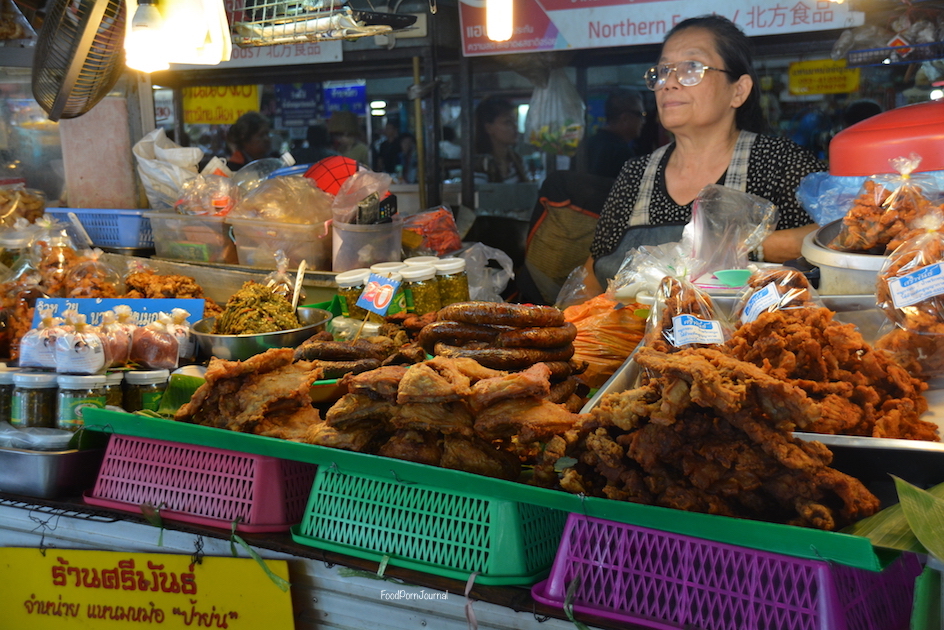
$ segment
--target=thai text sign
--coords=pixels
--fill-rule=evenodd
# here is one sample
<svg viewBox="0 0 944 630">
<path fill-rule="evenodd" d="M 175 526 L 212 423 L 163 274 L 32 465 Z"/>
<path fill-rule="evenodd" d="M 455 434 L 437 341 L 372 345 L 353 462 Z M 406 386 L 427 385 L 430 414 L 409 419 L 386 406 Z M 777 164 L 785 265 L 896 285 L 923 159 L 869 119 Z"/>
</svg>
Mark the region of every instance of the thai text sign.
<svg viewBox="0 0 944 630">
<path fill-rule="evenodd" d="M 253 559 L 204 557 L 201 563 L 192 565 L 190 556 L 78 550 L 47 549 L 45 554 L 33 548 L 0 548 L 0 608 L 3 612 L 2 627 L 38 630 L 69 628 L 135 628 L 159 626 L 165 628 L 221 628 L 253 630 L 260 628 L 292 628 L 293 620 L 290 592 L 282 592 Z M 288 579 L 287 563 L 269 560 L 266 565 L 282 578 Z"/>
<path fill-rule="evenodd" d="M 848 93 L 858 90 L 860 77 L 860 68 L 847 68 L 845 60 L 824 59 L 790 63 L 788 74 L 789 94 L 798 95 Z"/>
<path fill-rule="evenodd" d="M 464 55 L 469 56 L 550 50 L 609 47 L 659 43 L 673 26 L 686 18 L 712 13 L 726 16 L 737 24 L 750 36 L 755 36 L 838 29 L 864 24 L 864 13 L 850 10 L 849 3 L 838 4 L 825 0 L 792 0 L 788 2 L 777 0 L 515 0 L 513 35 L 507 42 L 492 42 L 485 36 L 485 0 L 460 0 L 461 31 Z"/>
<path fill-rule="evenodd" d="M 233 124 L 243 114 L 249 111 L 258 111 L 260 107 L 260 93 L 257 85 L 243 85 L 241 86 L 200 86 L 183 88 L 184 122 L 188 124 Z"/>
</svg>

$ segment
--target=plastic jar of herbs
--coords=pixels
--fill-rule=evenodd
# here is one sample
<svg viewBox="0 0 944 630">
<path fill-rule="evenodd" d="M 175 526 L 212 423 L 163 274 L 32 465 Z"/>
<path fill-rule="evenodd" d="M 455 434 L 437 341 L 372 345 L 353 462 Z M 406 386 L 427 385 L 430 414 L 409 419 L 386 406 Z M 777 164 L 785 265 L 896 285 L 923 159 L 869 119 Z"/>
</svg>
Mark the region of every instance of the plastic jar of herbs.
<svg viewBox="0 0 944 630">
<path fill-rule="evenodd" d="M 170 377 L 170 370 L 136 371 L 127 372 L 125 376 L 124 409 L 129 412 L 144 410 L 156 411 L 160 406 L 161 399 L 166 388 Z"/>
<path fill-rule="evenodd" d="M 82 375 L 60 374 L 58 378 L 58 400 L 56 418 L 56 428 L 72 431 L 78 430 L 84 424 L 82 415 L 87 407 L 104 408 L 106 403 L 106 386 L 107 380 L 105 374 L 95 375 Z"/>
<path fill-rule="evenodd" d="M 437 272 L 437 281 L 442 307 L 459 302 L 465 302 L 470 300 L 469 283 L 466 268 L 466 260 L 462 258 L 445 258 L 440 260 L 434 265 Z"/>
<path fill-rule="evenodd" d="M 403 260 L 403 264 L 412 266 L 419 265 L 433 265 L 441 259 L 438 256 L 427 255 L 423 256 L 416 256 L 407 258 Z"/>
<path fill-rule="evenodd" d="M 53 373 L 27 372 L 20 372 L 15 374 L 13 378 L 14 386 L 11 407 L 11 414 L 10 423 L 14 426 L 22 428 L 29 427 L 39 427 L 56 428 L 57 391 L 58 393 L 57 375 Z"/>
<path fill-rule="evenodd" d="M 14 368 L 5 368 L 0 370 L 0 421 L 9 423 L 11 419 L 12 403 L 14 386 L 13 377 L 19 371 Z"/>
<path fill-rule="evenodd" d="M 438 284 L 436 278 L 436 269 L 431 266 L 418 265 L 405 267 L 399 271 L 403 278 L 403 285 L 406 296 L 408 311 L 420 315 L 437 311 L 441 308 L 441 304 Z"/>
<path fill-rule="evenodd" d="M 341 298 L 341 308 L 343 316 L 361 319 L 367 314 L 366 310 L 356 305 L 357 301 L 364 289 L 370 270 L 366 268 L 359 268 L 336 274 L 335 281 L 338 286 L 338 293 Z"/>
<path fill-rule="evenodd" d="M 106 405 L 111 406 L 122 407 L 123 403 L 123 384 L 125 372 L 121 371 L 106 372 Z"/>
</svg>

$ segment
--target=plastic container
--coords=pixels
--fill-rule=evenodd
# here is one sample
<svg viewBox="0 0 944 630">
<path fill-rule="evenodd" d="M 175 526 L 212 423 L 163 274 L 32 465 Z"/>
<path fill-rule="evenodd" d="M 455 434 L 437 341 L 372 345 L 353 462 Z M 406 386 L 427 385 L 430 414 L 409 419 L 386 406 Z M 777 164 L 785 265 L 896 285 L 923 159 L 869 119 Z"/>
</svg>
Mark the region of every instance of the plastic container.
<svg viewBox="0 0 944 630">
<path fill-rule="evenodd" d="M 223 216 L 185 215 L 166 212 L 153 212 L 149 214 L 154 238 L 155 253 L 158 257 L 179 260 L 236 264 L 238 260 L 236 246 L 231 237 L 229 224 Z"/>
<path fill-rule="evenodd" d="M 30 225 L 28 229 L 18 230 L 7 228 L 0 230 L 0 263 L 9 268 L 13 268 L 17 261 L 21 258 L 29 254 L 30 247 L 36 235 L 37 231 L 33 225 Z"/>
<path fill-rule="evenodd" d="M 13 376 L 14 387 L 11 405 L 11 416 L 10 423 L 16 427 L 40 427 L 55 428 L 56 424 L 57 395 L 58 387 L 56 374 L 52 373 L 26 372 L 20 372 Z"/>
<path fill-rule="evenodd" d="M 149 219 L 150 211 L 146 210 L 120 209 L 51 208 L 46 208 L 45 213 L 60 221 L 71 223 L 67 213 L 74 212 L 96 247 L 151 248 L 155 247 Z"/>
<path fill-rule="evenodd" d="M 402 268 L 400 272 L 403 278 L 403 287 L 405 292 L 408 311 L 420 315 L 438 311 L 442 306 L 439 291 L 436 269 L 430 265 L 415 265 Z"/>
<path fill-rule="evenodd" d="M 922 571 L 917 555 L 905 553 L 879 573 L 818 560 L 808 560 L 695 538 L 571 513 L 549 578 L 531 588 L 536 601 L 561 608 L 571 603 L 575 612 L 589 614 L 623 623 L 661 629 L 698 628 L 705 630 L 741 630 L 745 628 L 767 628 L 781 630 L 906 630 L 909 626 L 915 579 Z"/>
<path fill-rule="evenodd" d="M 888 256 L 836 251 L 825 246 L 839 230 L 842 221 L 836 221 L 806 235 L 801 246 L 801 254 L 808 262 L 817 266 L 820 270 L 819 293 L 823 295 L 874 295 L 878 274 Z"/>
<path fill-rule="evenodd" d="M 336 273 L 362 267 L 369 267 L 375 263 L 387 261 L 398 261 L 401 257 L 402 235 L 402 220 L 398 215 L 394 215 L 390 223 L 360 225 L 334 222 L 331 254 L 332 268 Z"/>
<path fill-rule="evenodd" d="M 156 411 L 160 406 L 161 399 L 166 388 L 170 377 L 170 370 L 164 369 L 160 370 L 138 371 L 130 371 L 126 373 L 125 378 L 126 385 L 124 390 L 123 407 L 127 412 L 146 410 Z"/>
<path fill-rule="evenodd" d="M 320 224 L 315 225 L 293 224 L 232 217 L 226 219 L 232 226 L 233 239 L 236 246 L 238 259 L 241 265 L 271 269 L 276 267 L 275 253 L 281 248 L 288 258 L 290 267 L 296 268 L 302 260 L 306 260 L 308 268 L 314 270 L 327 270 L 331 268 L 331 234 L 324 235 L 324 225 Z"/>
<path fill-rule="evenodd" d="M 356 302 L 365 288 L 366 280 L 371 272 L 366 268 L 359 268 L 340 273 L 335 276 L 335 281 L 339 287 L 338 292 L 341 297 L 341 316 L 362 319 L 369 313 L 364 309 L 356 305 Z"/>
<path fill-rule="evenodd" d="M 14 385 L 13 377 L 19 370 L 15 368 L 4 368 L 0 370 L 0 422 L 10 422 L 11 418 L 12 404 Z"/>
<path fill-rule="evenodd" d="M 57 378 L 58 386 L 56 418 L 56 427 L 64 430 L 75 431 L 83 426 L 82 414 L 84 409 L 91 407 L 104 408 L 106 403 L 106 386 L 107 380 L 105 375 L 82 375 L 60 374 Z"/>
<path fill-rule="evenodd" d="M 555 553 L 566 514 L 559 510 L 492 498 L 474 493 L 399 482 L 366 475 L 350 475 L 320 467 L 314 482 L 305 515 L 300 525 L 292 529 L 292 538 L 299 543 L 376 561 L 388 558 L 390 564 L 464 581 L 474 572 L 478 584 L 530 585 L 546 574 Z"/>
<path fill-rule="evenodd" d="M 93 489 L 83 497 L 86 503 L 139 514 L 144 503 L 159 508 L 161 517 L 206 526 L 229 529 L 236 522 L 236 530 L 248 533 L 286 531 L 302 517 L 315 473 L 315 466 L 261 455 L 252 455 L 208 447 L 188 445 L 145 438 L 111 435 L 102 465 Z"/>
<path fill-rule="evenodd" d="M 462 258 L 444 258 L 435 263 L 441 305 L 445 306 L 455 303 L 469 301 L 470 296 L 468 276 L 466 270 L 466 261 Z"/>
<path fill-rule="evenodd" d="M 106 394 L 106 406 L 111 406 L 122 407 L 123 403 L 123 391 L 124 371 L 115 371 L 106 373 L 106 384 L 105 388 Z"/>
</svg>

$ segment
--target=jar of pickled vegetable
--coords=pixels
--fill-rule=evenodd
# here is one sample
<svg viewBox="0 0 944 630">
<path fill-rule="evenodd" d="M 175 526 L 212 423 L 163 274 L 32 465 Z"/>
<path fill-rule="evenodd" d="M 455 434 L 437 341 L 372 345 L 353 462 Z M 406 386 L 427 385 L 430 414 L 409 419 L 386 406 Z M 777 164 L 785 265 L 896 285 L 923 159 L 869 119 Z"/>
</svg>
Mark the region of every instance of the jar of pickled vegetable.
<svg viewBox="0 0 944 630">
<path fill-rule="evenodd" d="M 124 397 L 124 409 L 129 412 L 144 410 L 156 411 L 160 407 L 161 399 L 169 381 L 170 373 L 166 368 L 161 370 L 133 371 L 127 372 L 125 379 L 126 383 Z"/>
<path fill-rule="evenodd" d="M 416 314 L 421 315 L 437 311 L 441 308 L 441 304 L 438 285 L 436 278 L 436 269 L 431 266 L 416 265 L 405 267 L 399 271 L 403 278 L 403 285 L 407 303 L 407 310 Z"/>
<path fill-rule="evenodd" d="M 104 408 L 106 399 L 106 378 L 104 374 L 98 375 L 75 375 L 59 374 L 58 379 L 58 398 L 56 428 L 72 431 L 76 431 L 84 425 L 83 416 L 84 410 L 90 408 Z"/>
<path fill-rule="evenodd" d="M 57 392 L 57 374 L 40 372 L 20 372 L 15 374 L 13 378 L 14 384 L 13 396 L 11 404 L 11 416 L 10 423 L 14 426 L 22 428 L 29 427 L 40 427 L 55 428 L 56 424 Z"/>
<path fill-rule="evenodd" d="M 469 284 L 466 269 L 466 261 L 462 258 L 443 258 L 435 264 L 437 273 L 437 281 L 442 307 L 455 303 L 469 301 L 470 297 Z"/>
<path fill-rule="evenodd" d="M 123 390 L 124 372 L 120 371 L 106 372 L 106 405 L 120 407 L 123 405 Z"/>
<path fill-rule="evenodd" d="M 13 377 L 18 372 L 18 368 L 5 368 L 0 370 L 0 422 L 10 422 L 11 416 L 14 382 Z"/>
<path fill-rule="evenodd" d="M 342 299 L 341 304 L 342 316 L 361 319 L 368 313 L 364 309 L 355 305 L 365 287 L 366 280 L 370 274 L 370 270 L 366 268 L 359 268 L 336 274 L 335 281 L 338 286 L 338 293 Z"/>
</svg>

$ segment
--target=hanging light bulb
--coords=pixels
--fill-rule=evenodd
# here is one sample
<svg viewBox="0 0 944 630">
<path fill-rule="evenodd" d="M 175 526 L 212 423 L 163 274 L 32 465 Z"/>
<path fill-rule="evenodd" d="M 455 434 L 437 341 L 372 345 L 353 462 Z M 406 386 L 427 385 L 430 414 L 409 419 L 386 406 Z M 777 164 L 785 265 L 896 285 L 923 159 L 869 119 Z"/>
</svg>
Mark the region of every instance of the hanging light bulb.
<svg viewBox="0 0 944 630">
<path fill-rule="evenodd" d="M 486 26 L 486 34 L 489 39 L 493 41 L 506 41 L 511 38 L 513 29 L 513 0 L 485 0 Z"/>
<path fill-rule="evenodd" d="M 130 31 L 125 40 L 126 65 L 133 69 L 148 73 L 168 69 L 169 65 L 166 58 L 162 32 L 163 24 L 163 19 L 157 7 L 157 0 L 139 0 L 136 10 L 132 19 Z"/>
</svg>

